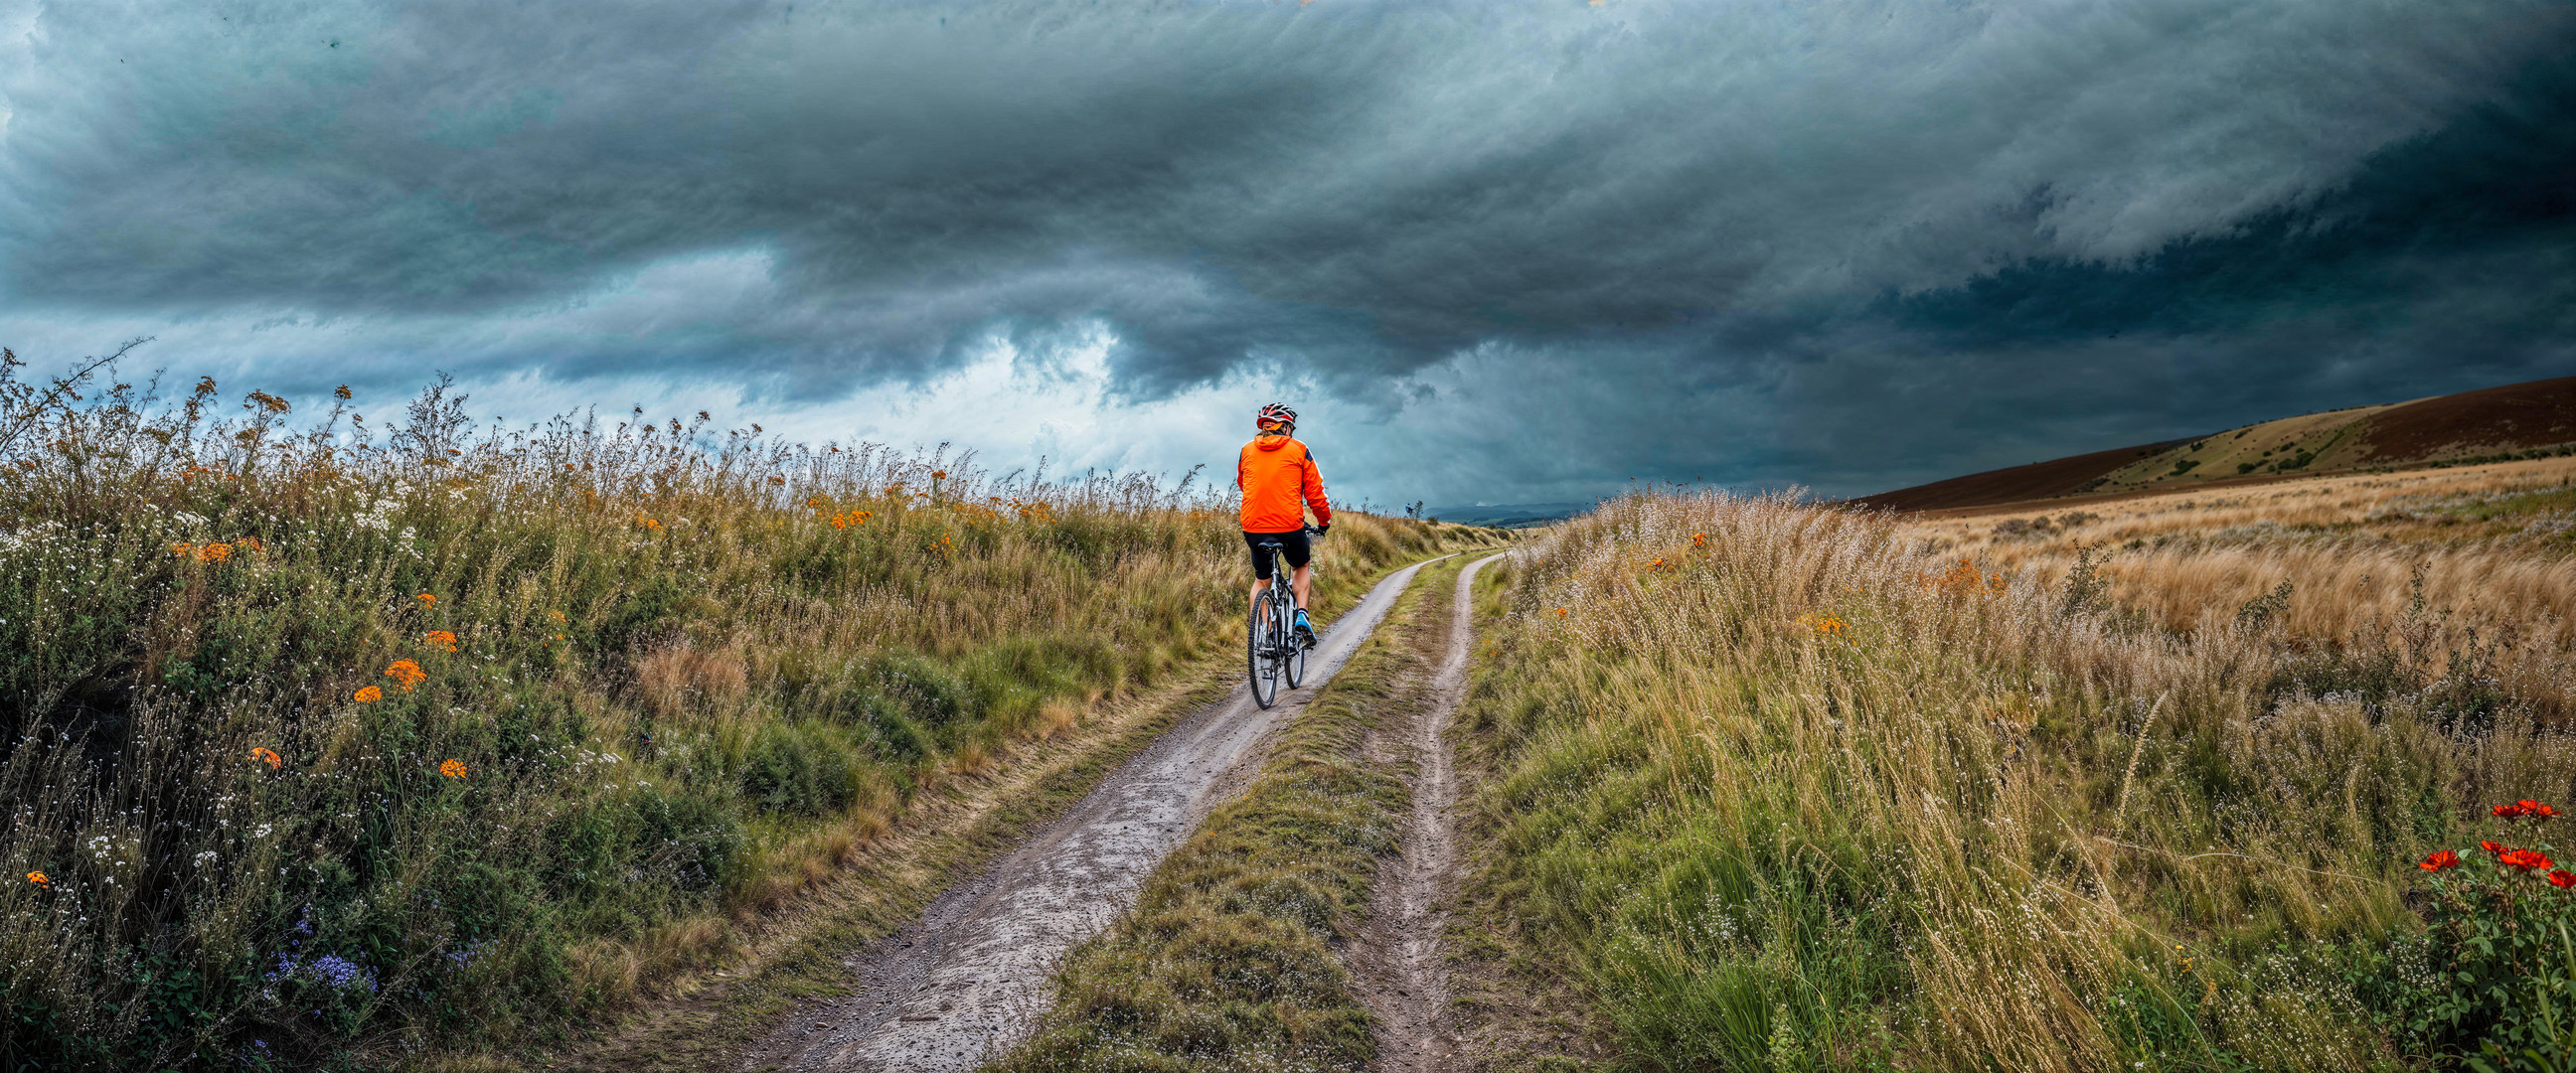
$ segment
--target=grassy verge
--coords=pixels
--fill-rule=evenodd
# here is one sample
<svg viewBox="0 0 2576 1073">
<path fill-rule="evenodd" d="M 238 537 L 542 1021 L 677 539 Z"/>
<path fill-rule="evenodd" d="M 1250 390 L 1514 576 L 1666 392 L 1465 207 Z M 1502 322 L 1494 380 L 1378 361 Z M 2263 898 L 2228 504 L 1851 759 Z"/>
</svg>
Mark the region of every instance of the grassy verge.
<svg viewBox="0 0 2576 1073">
<path fill-rule="evenodd" d="M 2491 1033 L 2538 1032 L 2530 1004 L 2565 1000 L 2564 971 L 2530 952 L 2488 958 L 2476 935 L 2520 935 L 2576 906 L 2576 892 L 2486 860 L 2478 839 L 2533 847 L 2549 823 L 2496 818 L 2486 805 L 2576 793 L 2576 753 L 2513 698 L 2431 674 L 2371 675 L 2374 647 L 2356 642 L 2339 663 L 2280 636 L 2261 606 L 2181 634 L 2103 604 L 2096 577 L 2043 587 L 1932 555 L 1893 521 L 1766 498 L 1632 496 L 1555 530 L 1533 551 L 1462 724 L 1496 766 L 1477 804 L 1502 854 L 1496 880 L 1521 900 L 1527 950 L 1562 949 L 1628 1066 L 1647 1069 L 1770 1068 L 2334 1070 L 2444 1066 Z M 2425 855 L 2439 849 L 2475 858 L 2455 877 Z"/>
<path fill-rule="evenodd" d="M 0 1065 L 76 1069 L 374 1066 L 455 1039 L 544 1044 L 752 948 L 768 918 L 881 851 L 919 811 L 994 775 L 1012 752 L 1082 732 L 1086 711 L 1161 688 L 1188 666 L 1234 650 L 1242 554 L 1224 501 L 1145 479 L 995 479 L 955 456 L 778 443 L 753 430 L 568 418 L 525 430 L 476 428 L 454 395 L 434 387 L 374 434 L 342 400 L 296 429 L 291 401 L 253 391 L 237 412 L 209 381 L 172 400 L 123 386 L 56 394 L 0 393 L 0 670 L 0 854 L 14 880 L 0 887 Z M 1470 532 L 1349 514 L 1325 551 L 1328 585 L 1353 583 Z"/>
<path fill-rule="evenodd" d="M 1031 1039 L 992 1068 L 1005 1071 L 1354 1069 L 1372 1055 L 1369 1014 L 1350 988 L 1333 943 L 1352 934 L 1366 909 L 1379 856 L 1393 851 L 1410 798 L 1400 778 L 1365 761 L 1367 736 L 1404 705 L 1421 705 L 1432 654 L 1424 650 L 1460 563 L 1425 569 L 1383 625 L 1279 736 L 1260 775 L 1240 799 L 1221 808 L 1149 878 L 1131 915 L 1072 952 L 1060 979 L 1058 1001 Z"/>
</svg>

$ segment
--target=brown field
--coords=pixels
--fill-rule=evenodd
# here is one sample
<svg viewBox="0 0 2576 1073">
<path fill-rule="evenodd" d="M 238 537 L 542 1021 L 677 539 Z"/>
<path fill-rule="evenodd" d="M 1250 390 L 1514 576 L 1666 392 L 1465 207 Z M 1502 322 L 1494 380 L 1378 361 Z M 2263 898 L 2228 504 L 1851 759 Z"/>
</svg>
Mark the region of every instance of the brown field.
<svg viewBox="0 0 2576 1073">
<path fill-rule="evenodd" d="M 2420 594 L 2411 658 L 2479 660 L 2508 690 L 2560 715 L 2576 710 L 2576 685 L 2567 672 L 2576 640 L 2576 458 L 2547 459 L 2452 468 L 2294 479 L 2251 486 L 2136 495 L 2085 503 L 2029 503 L 1916 515 L 1910 523 L 1928 551 L 1969 559 L 1988 570 L 2056 585 L 2088 550 L 2095 552 L 2115 603 L 2138 610 L 2171 630 L 2187 632 L 2227 626 L 2253 601 L 2286 582 L 2292 587 L 2275 623 L 2295 637 L 2348 645 L 2402 628 Z"/>
<path fill-rule="evenodd" d="M 1908 511 L 1998 508 L 2045 498 L 2081 503 L 2092 498 L 2246 485 L 2322 476 L 2501 460 L 2502 456 L 2568 452 L 2576 442 L 2576 376 L 2508 385 L 2411 401 L 2309 413 L 2165 442 L 2112 449 L 1956 477 L 1859 498 L 1857 505 Z"/>
</svg>

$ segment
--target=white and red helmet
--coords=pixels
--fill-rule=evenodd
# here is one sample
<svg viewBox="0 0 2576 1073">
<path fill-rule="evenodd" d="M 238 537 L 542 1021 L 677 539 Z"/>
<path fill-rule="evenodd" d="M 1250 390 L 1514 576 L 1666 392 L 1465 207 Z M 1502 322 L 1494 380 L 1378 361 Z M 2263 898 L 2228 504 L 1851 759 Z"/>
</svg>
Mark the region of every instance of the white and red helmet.
<svg viewBox="0 0 2576 1073">
<path fill-rule="evenodd" d="M 1296 411 L 1280 403 L 1270 403 L 1260 408 L 1256 417 L 1256 428 L 1265 429 L 1274 423 L 1294 426 L 1299 418 Z"/>
</svg>

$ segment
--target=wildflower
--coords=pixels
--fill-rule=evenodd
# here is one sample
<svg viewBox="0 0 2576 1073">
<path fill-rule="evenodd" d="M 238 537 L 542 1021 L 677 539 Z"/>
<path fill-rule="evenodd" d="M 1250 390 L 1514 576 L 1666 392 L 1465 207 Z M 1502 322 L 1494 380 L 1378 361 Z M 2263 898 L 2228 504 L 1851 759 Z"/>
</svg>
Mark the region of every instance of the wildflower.
<svg viewBox="0 0 2576 1073">
<path fill-rule="evenodd" d="M 564 624 L 568 621 L 565 613 L 559 610 L 555 610 L 548 613 L 553 622 L 560 624 Z"/>
<path fill-rule="evenodd" d="M 433 630 L 424 635 L 423 641 L 426 645 L 443 646 L 445 651 L 452 653 L 459 651 L 458 640 L 455 634 L 449 631 L 441 630 Z"/>
<path fill-rule="evenodd" d="M 353 398 L 351 389 L 348 385 L 344 384 L 337 387 L 334 392 L 335 398 L 346 400 Z"/>
<path fill-rule="evenodd" d="M 265 747 L 254 747 L 247 757 L 253 761 L 264 762 L 274 770 L 279 768 L 282 764 L 282 757 L 277 753 Z"/>
<path fill-rule="evenodd" d="M 2441 850 L 2426 857 L 2418 866 L 2423 870 L 2436 872 L 2458 866 L 2461 862 L 2453 851 Z"/>
<path fill-rule="evenodd" d="M 1704 531 L 1693 533 L 1693 539 L 1694 547 L 1698 547 L 1702 548 L 1706 547 L 1707 535 Z"/>
<path fill-rule="evenodd" d="M 263 543 L 253 536 L 241 536 L 231 543 L 239 550 L 251 553 L 264 553 L 266 549 Z"/>
<path fill-rule="evenodd" d="M 461 760 L 452 758 L 444 761 L 439 765 L 439 773 L 443 776 L 456 779 L 463 779 L 466 775 L 466 768 Z"/>
<path fill-rule="evenodd" d="M 2554 818 L 2556 813 L 2554 808 L 2536 801 L 2526 799 L 2507 805 L 2493 806 L 2492 811 L 2497 818 L 2522 818 L 2545 819 Z"/>
<path fill-rule="evenodd" d="M 425 673 L 416 662 L 406 659 L 395 661 L 386 668 L 384 674 L 395 679 L 400 689 L 407 692 L 427 677 Z"/>
<path fill-rule="evenodd" d="M 201 561 L 211 563 L 223 563 L 230 557 L 234 549 L 231 544 L 218 542 L 205 545 L 199 550 L 198 556 Z"/>
<path fill-rule="evenodd" d="M 2554 863 L 2546 856 L 2534 850 L 2513 850 L 2499 855 L 2498 862 L 2502 865 L 2526 872 L 2535 870 L 2552 868 Z"/>
<path fill-rule="evenodd" d="M 1555 612 L 1559 618 L 1563 618 L 1569 615 L 1569 609 L 1564 607 L 1558 607 Z"/>
<path fill-rule="evenodd" d="M 2507 852 L 2509 848 L 2498 842 L 2483 840 L 2479 844 L 2481 849 L 2492 854 L 2500 855 Z"/>
<path fill-rule="evenodd" d="M 432 594 L 424 592 L 417 594 L 415 598 L 421 602 L 423 609 L 431 609 L 435 607 L 438 598 Z"/>
<path fill-rule="evenodd" d="M 943 470 L 935 470 L 931 475 L 934 480 L 944 480 L 948 475 L 947 471 Z"/>
<path fill-rule="evenodd" d="M 184 559 L 193 557 L 196 547 L 191 543 L 182 542 L 171 544 L 172 554 L 176 557 Z"/>
<path fill-rule="evenodd" d="M 50 886 L 50 878 L 44 873 L 40 871 L 32 871 L 27 874 L 27 879 L 33 884 L 40 887 Z"/>
<path fill-rule="evenodd" d="M 353 696 L 354 701 L 361 703 L 373 703 L 382 699 L 383 694 L 380 688 L 372 685 L 358 689 Z"/>
<path fill-rule="evenodd" d="M 1797 623 L 1808 627 L 1821 636 L 1839 638 L 1848 625 L 1847 621 L 1837 616 L 1808 613 L 1798 616 Z"/>
<path fill-rule="evenodd" d="M 636 526 L 649 532 L 659 532 L 662 528 L 661 523 L 652 518 L 638 515 L 635 520 Z"/>
<path fill-rule="evenodd" d="M 2548 878 L 2553 885 L 2562 888 L 2576 887 L 2576 875 L 2563 870 L 2554 870 L 2549 873 Z"/>
</svg>

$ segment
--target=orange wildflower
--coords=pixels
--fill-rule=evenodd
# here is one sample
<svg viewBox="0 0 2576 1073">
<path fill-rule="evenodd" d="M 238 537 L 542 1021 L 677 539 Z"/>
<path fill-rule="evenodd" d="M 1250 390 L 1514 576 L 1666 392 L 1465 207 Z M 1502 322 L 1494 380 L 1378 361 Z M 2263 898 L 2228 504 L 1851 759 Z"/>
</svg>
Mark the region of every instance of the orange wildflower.
<svg viewBox="0 0 2576 1073">
<path fill-rule="evenodd" d="M 357 703 L 373 703 L 382 699 L 383 695 L 382 690 L 376 686 L 370 685 L 359 689 L 354 693 L 353 698 Z"/>
<path fill-rule="evenodd" d="M 265 545 L 255 537 L 243 536 L 235 539 L 232 543 L 240 550 L 253 553 L 265 553 Z"/>
<path fill-rule="evenodd" d="M 2546 819 L 2555 817 L 2556 813 L 2554 808 L 2536 801 L 2525 799 L 2506 805 L 2494 806 L 2491 811 L 2497 818 L 2525 818 Z"/>
<path fill-rule="evenodd" d="M 2479 844 L 2480 848 L 2492 854 L 2502 854 L 2509 851 L 2509 847 L 2493 841 L 2482 840 Z"/>
<path fill-rule="evenodd" d="M 424 609 L 434 608 L 438 598 L 432 594 L 424 592 L 417 594 L 415 598 L 420 601 Z"/>
<path fill-rule="evenodd" d="M 425 673 L 417 663 L 407 658 L 391 663 L 384 672 L 385 675 L 395 679 L 400 689 L 407 692 L 427 677 Z"/>
<path fill-rule="evenodd" d="M 212 563 L 222 563 L 230 557 L 234 549 L 231 544 L 218 542 L 207 544 L 199 550 L 199 557 L 201 561 Z"/>
<path fill-rule="evenodd" d="M 466 767 L 461 760 L 451 758 L 444 761 L 439 765 L 439 773 L 443 776 L 458 779 L 466 778 Z"/>
<path fill-rule="evenodd" d="M 274 771 L 282 765 L 282 757 L 274 751 L 264 747 L 255 747 L 250 752 L 248 758 L 254 761 L 267 763 Z"/>
<path fill-rule="evenodd" d="M 947 471 L 943 470 L 935 470 L 931 475 L 934 480 L 944 480 L 948 475 Z"/>
<path fill-rule="evenodd" d="M 2554 863 L 2545 855 L 2533 850 L 2512 850 L 2500 855 L 2497 861 L 2502 865 L 2524 871 L 2528 871 L 2552 868 Z"/>
<path fill-rule="evenodd" d="M 40 871 L 32 871 L 27 874 L 28 881 L 40 887 L 49 886 L 50 878 L 44 873 Z"/>
<path fill-rule="evenodd" d="M 2456 867 L 2461 863 L 2455 852 L 2443 850 L 2431 854 L 2417 866 L 2424 870 L 2437 872 L 2446 869 Z"/>
<path fill-rule="evenodd" d="M 1694 547 L 1706 548 L 1707 535 L 1704 531 L 1694 533 L 1693 538 Z"/>
<path fill-rule="evenodd" d="M 433 630 L 424 635 L 423 640 L 425 644 L 436 646 L 443 646 L 445 651 L 453 653 L 459 650 L 457 637 L 453 632 L 442 630 Z"/>
<path fill-rule="evenodd" d="M 196 550 L 194 545 L 185 542 L 171 544 L 172 553 L 175 557 L 184 558 L 192 558 Z"/>
</svg>

